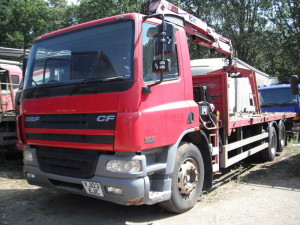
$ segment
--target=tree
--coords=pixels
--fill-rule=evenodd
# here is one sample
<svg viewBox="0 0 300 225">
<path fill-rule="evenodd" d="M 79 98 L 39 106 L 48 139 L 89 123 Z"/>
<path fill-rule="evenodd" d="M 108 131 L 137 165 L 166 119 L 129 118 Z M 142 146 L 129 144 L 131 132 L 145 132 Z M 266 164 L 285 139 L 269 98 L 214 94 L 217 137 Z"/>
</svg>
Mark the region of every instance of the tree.
<svg viewBox="0 0 300 225">
<path fill-rule="evenodd" d="M 8 0 L 0 0 L 0 31 L 1 29 L 0 36 L 0 46 L 3 46 L 6 39 L 6 27 L 7 27 L 5 23 L 6 19 L 8 18 L 11 13 L 12 5 L 12 1 Z"/>
<path fill-rule="evenodd" d="M 181 0 L 181 6 L 187 10 L 187 11 L 201 19 L 217 30 L 217 32 L 232 40 L 233 45 L 236 57 L 244 61 L 257 67 L 262 68 L 261 60 L 265 47 L 264 42 L 265 44 L 266 35 L 265 30 L 267 30 L 268 20 L 266 16 L 267 10 L 270 6 L 270 0 L 227 0 L 229 1 L 215 0 L 206 1 L 204 0 Z M 191 54 L 193 58 L 206 57 L 213 57 L 209 53 L 199 46 L 192 44 L 191 47 Z"/>
<path fill-rule="evenodd" d="M 11 5 L 11 10 L 3 24 L 5 28 L 4 30 L 5 32 L 6 40 L 2 40 L 6 46 L 15 47 L 21 48 L 31 43 L 34 37 L 33 35 L 37 33 L 42 33 L 47 25 L 46 21 L 41 17 L 45 13 L 46 9 L 46 3 L 41 0 L 35 0 L 33 1 L 13 1 Z"/>
<path fill-rule="evenodd" d="M 218 2 L 214 0 L 209 1 L 205 0 L 181 0 L 180 3 L 177 3 L 182 9 L 202 20 L 208 24 L 210 26 L 214 27 L 216 24 L 215 15 L 217 14 L 216 10 Z M 207 48 L 190 41 L 189 44 L 190 51 L 191 57 L 192 59 L 205 58 L 221 57 L 219 53 L 215 54 L 211 54 L 209 50 Z M 174 1 L 174 4 L 176 4 L 176 1 Z"/>
<path fill-rule="evenodd" d="M 222 35 L 232 40 L 235 52 L 235 56 L 255 67 L 266 72 L 272 76 L 276 75 L 282 78 L 300 72 L 299 56 L 300 52 L 300 0 L 280 0 L 276 1 L 266 0 L 227 0 L 229 1 L 213 0 L 208 1 L 200 0 L 181 0 L 181 6 L 194 15 L 204 20 L 218 31 Z M 191 45 L 191 53 L 192 57 L 212 57 L 200 47 L 195 45 Z"/>
<path fill-rule="evenodd" d="M 50 0 L 48 3 L 43 0 L 1 0 L 0 26 L 1 30 L 0 39 L 0 46 L 14 47 L 18 48 L 22 48 L 32 43 L 33 39 L 38 36 L 61 28 L 68 24 L 66 18 L 67 18 L 66 7 L 67 7 L 66 0 Z"/>
<path fill-rule="evenodd" d="M 223 1 L 219 2 L 221 7 L 216 11 L 217 24 L 218 28 L 223 34 L 227 36 L 233 41 L 233 45 L 236 53 L 236 57 L 260 69 L 263 67 L 261 61 L 265 47 L 265 41 L 267 37 L 268 24 L 267 13 L 271 3 L 269 0 L 230 0 L 225 3 Z"/>
<path fill-rule="evenodd" d="M 230 0 L 226 1 L 220 0 L 169 0 L 169 1 L 208 23 L 211 27 L 215 28 L 217 32 L 232 40 L 235 52 L 235 56 L 253 66 L 270 74 L 282 77 L 300 73 L 300 0 Z M 145 0 L 108 0 L 104 1 L 92 0 L 79 0 L 79 5 L 67 5 L 67 0 L 0 0 L 0 46 L 23 48 L 25 46 L 32 43 L 33 39 L 38 36 L 61 28 L 97 19 L 129 12 L 139 12 L 142 4 Z M 190 46 L 191 58 L 213 57 L 206 48 L 192 43 Z"/>
<path fill-rule="evenodd" d="M 107 17 L 124 13 L 137 12 L 139 12 L 140 8 L 141 5 L 143 1 L 141 0 L 108 0 L 104 1 L 92 0 L 81 0 L 80 3 L 79 7 L 77 8 L 76 19 L 77 23 L 81 23 L 106 17 Z"/>
<path fill-rule="evenodd" d="M 44 17 L 47 22 L 47 28 L 48 32 L 63 28 L 69 26 L 74 24 L 70 23 L 72 15 L 70 12 L 69 8 L 71 8 L 74 6 L 68 6 L 67 4 L 67 0 L 48 0 L 47 3 L 48 7 L 47 8 L 47 13 Z"/>
<path fill-rule="evenodd" d="M 280 48 L 280 54 L 278 57 L 278 63 L 276 67 L 281 73 L 278 75 L 285 76 L 295 74 L 300 74 L 300 12 L 300 0 L 278 0 L 275 1 L 272 9 L 272 13 L 270 19 L 274 24 L 279 38 Z"/>
</svg>

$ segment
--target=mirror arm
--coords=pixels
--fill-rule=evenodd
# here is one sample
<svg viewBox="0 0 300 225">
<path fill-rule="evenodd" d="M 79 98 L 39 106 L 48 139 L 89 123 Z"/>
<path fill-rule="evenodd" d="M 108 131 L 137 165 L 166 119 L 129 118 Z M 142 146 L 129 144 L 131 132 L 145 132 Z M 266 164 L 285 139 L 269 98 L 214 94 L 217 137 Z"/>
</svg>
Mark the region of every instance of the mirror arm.
<svg viewBox="0 0 300 225">
<path fill-rule="evenodd" d="M 142 93 L 145 94 L 150 94 L 152 91 L 151 87 L 159 84 L 162 83 L 163 79 L 163 73 L 161 72 L 160 80 L 156 82 L 155 82 L 152 84 L 147 85 L 147 86 L 142 88 Z"/>
<path fill-rule="evenodd" d="M 300 82 L 297 75 L 292 75 L 290 79 L 291 93 L 292 95 L 296 95 L 300 94 L 299 86 L 298 86 L 300 83 Z"/>
</svg>

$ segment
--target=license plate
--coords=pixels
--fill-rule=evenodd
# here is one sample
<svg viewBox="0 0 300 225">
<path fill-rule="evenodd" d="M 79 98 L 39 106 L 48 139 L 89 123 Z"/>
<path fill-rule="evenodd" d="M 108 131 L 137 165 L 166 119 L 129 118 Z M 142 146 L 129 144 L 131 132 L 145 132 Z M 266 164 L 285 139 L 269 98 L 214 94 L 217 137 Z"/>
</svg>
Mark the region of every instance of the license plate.
<svg viewBox="0 0 300 225">
<path fill-rule="evenodd" d="M 92 182 L 82 181 L 82 183 L 87 193 L 89 194 L 98 196 L 103 197 L 103 194 L 100 183 Z"/>
</svg>

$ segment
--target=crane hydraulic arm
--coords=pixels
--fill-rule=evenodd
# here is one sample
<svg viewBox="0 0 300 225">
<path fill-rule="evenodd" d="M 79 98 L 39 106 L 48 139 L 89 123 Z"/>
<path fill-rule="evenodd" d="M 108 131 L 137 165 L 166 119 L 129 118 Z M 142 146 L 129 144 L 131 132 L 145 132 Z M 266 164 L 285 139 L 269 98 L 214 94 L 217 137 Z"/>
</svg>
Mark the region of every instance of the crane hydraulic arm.
<svg viewBox="0 0 300 225">
<path fill-rule="evenodd" d="M 210 48 L 211 50 L 215 50 L 225 55 L 228 59 L 232 59 L 233 55 L 233 49 L 232 44 L 230 40 L 221 36 L 220 34 L 216 33 L 214 29 L 208 26 L 205 22 L 181 9 L 165 0 L 153 0 L 144 5 L 142 10 L 144 14 L 162 14 L 165 16 L 165 20 L 175 24 L 184 28 L 187 33 L 190 34 L 193 41 L 203 46 Z"/>
</svg>

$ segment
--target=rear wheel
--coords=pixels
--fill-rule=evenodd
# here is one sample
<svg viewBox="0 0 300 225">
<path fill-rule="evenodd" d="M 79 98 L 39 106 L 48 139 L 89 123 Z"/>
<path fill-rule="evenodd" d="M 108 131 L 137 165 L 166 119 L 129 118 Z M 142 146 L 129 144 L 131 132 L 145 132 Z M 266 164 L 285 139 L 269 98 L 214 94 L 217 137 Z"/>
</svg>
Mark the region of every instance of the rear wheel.
<svg viewBox="0 0 300 225">
<path fill-rule="evenodd" d="M 277 143 L 278 143 L 276 131 L 274 127 L 272 126 L 270 127 L 269 128 L 269 144 L 267 149 L 263 150 L 261 154 L 263 159 L 267 161 L 273 161 L 276 155 L 277 147 Z"/>
<path fill-rule="evenodd" d="M 177 213 L 182 213 L 187 211 L 193 207 L 196 203 L 202 191 L 203 184 L 204 178 L 204 168 L 203 159 L 199 149 L 194 145 L 190 143 L 182 143 L 177 152 L 175 164 L 174 169 L 172 176 L 172 192 L 171 197 L 169 200 L 159 203 L 162 207 L 169 211 Z"/>
<path fill-rule="evenodd" d="M 286 130 L 284 122 L 281 120 L 278 125 L 278 137 L 279 141 L 278 143 L 278 147 L 277 151 L 281 153 L 286 145 Z"/>
</svg>

